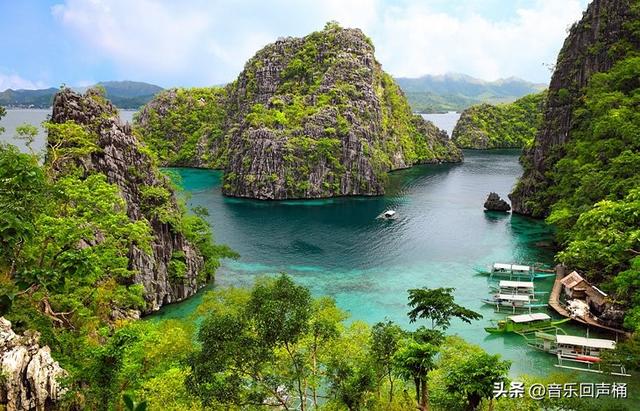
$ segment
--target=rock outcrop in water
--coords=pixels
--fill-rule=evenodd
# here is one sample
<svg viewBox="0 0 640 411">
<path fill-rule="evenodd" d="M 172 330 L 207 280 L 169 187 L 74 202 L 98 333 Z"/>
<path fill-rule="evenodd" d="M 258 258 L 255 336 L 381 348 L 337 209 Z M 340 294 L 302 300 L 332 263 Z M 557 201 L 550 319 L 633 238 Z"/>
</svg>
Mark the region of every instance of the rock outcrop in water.
<svg viewBox="0 0 640 411">
<path fill-rule="evenodd" d="M 302 38 L 285 38 L 266 46 L 248 61 L 236 81 L 226 87 L 223 99 L 215 103 L 218 107 L 222 105 L 226 114 L 224 124 L 213 122 L 206 141 L 201 141 L 190 132 L 183 133 L 182 141 L 201 142 L 192 146 L 208 146 L 209 160 L 204 162 L 225 169 L 223 193 L 230 196 L 265 199 L 312 198 L 351 195 L 383 195 L 387 172 L 423 163 L 460 162 L 463 154 L 449 141 L 446 134 L 419 116 L 413 115 L 404 95 L 391 77 L 383 71 L 376 59 L 371 41 L 359 29 L 344 29 L 330 22 L 325 29 Z M 160 107 L 154 101 L 139 119 L 139 128 L 146 141 L 162 141 L 158 136 L 152 117 L 177 111 Z M 192 150 L 194 156 L 189 164 L 202 165 L 198 150 Z M 163 158 L 171 165 L 172 153 L 167 153 Z M 166 132 L 167 140 L 177 133 Z M 163 143 L 154 143 L 153 148 L 161 147 Z M 210 107 L 205 100 L 202 107 Z"/>
<path fill-rule="evenodd" d="M 3 382 L 0 386 L 0 404 L 4 405 L 8 411 L 37 410 L 51 409 L 55 403 L 63 395 L 65 390 L 61 385 L 61 381 L 67 374 L 52 357 L 48 346 L 43 347 L 39 345 L 39 333 L 34 331 L 25 332 L 23 336 L 15 334 L 11 327 L 11 323 L 3 317 L 0 317 L 0 365 Z"/>
<path fill-rule="evenodd" d="M 56 164 L 53 170 L 63 174 L 68 167 L 79 167 L 84 174 L 101 173 L 107 177 L 107 181 L 118 186 L 122 197 L 126 202 L 128 216 L 132 220 L 147 220 L 153 234 L 152 253 L 148 254 L 135 246 L 129 251 L 129 265 L 136 273 L 131 281 L 144 285 L 147 312 L 156 310 L 162 305 L 182 300 L 194 294 L 204 284 L 206 279 L 199 278 L 204 262 L 199 250 L 186 239 L 185 235 L 172 225 L 170 216 L 180 214 L 175 194 L 167 178 L 161 174 L 146 150 L 133 134 L 129 125 L 120 123 L 117 109 L 96 91 L 91 89 L 83 96 L 65 88 L 54 97 L 52 123 L 72 122 L 81 126 L 91 135 L 97 148 L 88 154 L 83 153 Z M 180 258 L 186 269 L 179 278 L 172 277 L 170 268 L 172 259 Z M 74 147 L 75 141 L 63 141 L 62 146 Z"/>
<path fill-rule="evenodd" d="M 550 185 L 548 173 L 563 155 L 563 146 L 571 137 L 574 109 L 579 103 L 583 89 L 593 74 L 608 70 L 630 50 L 640 48 L 634 35 L 630 35 L 633 9 L 634 0 L 594 0 L 588 7 L 579 23 L 573 25 L 559 54 L 548 92 L 548 97 L 544 112 L 542 125 L 531 148 L 526 150 L 523 157 L 524 174 L 510 197 L 515 212 L 540 217 L 545 216 L 548 212 L 552 199 L 538 195 Z"/>
<path fill-rule="evenodd" d="M 489 211 L 493 211 L 506 212 L 510 211 L 511 208 L 509 204 L 504 200 L 495 192 L 491 192 L 488 196 L 484 204 L 484 208 Z"/>
<path fill-rule="evenodd" d="M 546 92 L 524 96 L 512 103 L 495 105 L 489 104 L 475 105 L 464 110 L 461 115 L 452 133 L 452 140 L 459 147 L 467 149 L 488 149 L 511 148 L 522 148 L 532 143 L 541 123 L 543 106 Z"/>
</svg>

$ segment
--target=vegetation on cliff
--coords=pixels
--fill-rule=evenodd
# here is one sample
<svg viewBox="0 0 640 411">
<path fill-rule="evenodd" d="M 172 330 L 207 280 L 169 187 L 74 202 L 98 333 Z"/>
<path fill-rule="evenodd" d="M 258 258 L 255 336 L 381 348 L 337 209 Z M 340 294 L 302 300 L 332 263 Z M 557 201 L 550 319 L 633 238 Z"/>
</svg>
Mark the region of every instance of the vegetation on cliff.
<svg viewBox="0 0 640 411">
<path fill-rule="evenodd" d="M 11 321 L 16 332 L 37 329 L 42 335 L 42 344 L 51 347 L 54 357 L 70 375 L 68 383 L 71 392 L 80 392 L 101 385 L 102 375 L 89 375 L 91 369 L 84 366 L 103 358 L 99 354 L 118 339 L 114 332 L 130 319 L 152 310 L 158 299 L 168 301 L 179 299 L 191 283 L 196 282 L 193 293 L 212 276 L 221 257 L 232 255 L 226 248 L 213 244 L 209 225 L 196 214 L 188 214 L 183 204 L 177 199 L 169 179 L 161 174 L 154 161 L 117 120 L 117 112 L 98 91 L 89 90 L 84 97 L 65 89 L 57 96 L 52 120 L 46 124 L 48 135 L 48 151 L 42 166 L 35 154 L 22 154 L 14 146 L 0 145 L 0 313 Z M 145 276 L 141 260 L 154 262 L 153 286 Z M 126 174 L 120 174 L 118 159 L 128 156 L 138 159 L 127 163 Z M 162 255 L 158 246 L 173 250 L 169 260 L 156 260 Z M 167 264 L 167 284 L 158 284 L 162 279 L 159 272 L 163 264 Z M 119 151 L 121 141 L 126 141 L 126 152 Z M 89 402 L 81 405 L 90 408 L 101 408 Z M 130 180 L 140 195 L 131 191 Z M 87 401 L 102 402 L 95 398 Z"/>
<path fill-rule="evenodd" d="M 224 168 L 225 172 L 223 190 L 226 195 L 264 199 L 307 198 L 346 195 L 374 195 L 383 194 L 387 171 L 422 163 L 455 162 L 461 160 L 461 153 L 440 130 L 412 112 L 401 90 L 375 59 L 372 42 L 358 29 L 344 29 L 332 22 L 323 29 L 302 38 L 285 38 L 265 47 L 247 62 L 239 78 L 224 89 L 170 91 L 161 95 L 144 109 L 137 120 L 137 129 L 144 140 L 157 151 L 163 164 Z"/>
<path fill-rule="evenodd" d="M 452 139 L 458 147 L 469 149 L 522 148 L 532 144 L 541 123 L 544 103 L 546 92 L 524 96 L 512 103 L 496 105 L 486 104 L 475 105 L 463 111 L 452 133 Z"/>
<path fill-rule="evenodd" d="M 139 125 L 138 130 L 147 145 L 156 153 L 161 165 L 166 166 L 181 166 L 211 168 L 223 168 L 225 164 L 223 151 L 218 149 L 226 146 L 224 121 L 227 114 L 224 108 L 226 92 L 224 88 L 193 88 L 189 89 L 172 89 L 161 92 L 148 104 L 143 107 L 141 111 L 135 114 L 134 122 Z"/>
<path fill-rule="evenodd" d="M 524 174 L 511 196 L 515 211 L 545 218 L 558 227 L 558 237 L 563 249 L 557 256 L 560 261 L 582 271 L 611 295 L 612 303 L 620 304 L 628 310 L 624 324 L 632 330 L 640 327 L 639 281 L 640 223 L 639 193 L 640 183 L 640 118 L 638 114 L 638 99 L 640 88 L 640 2 L 633 0 L 618 1 L 596 0 L 590 5 L 581 22 L 573 26 L 559 57 L 549 91 L 549 98 L 541 130 L 532 146 L 522 158 Z"/>
<path fill-rule="evenodd" d="M 604 289 L 613 293 L 627 306 L 633 307 L 627 316 L 626 326 L 633 329 L 640 327 L 640 282 L 640 174 L 640 117 L 638 113 L 638 96 L 640 92 L 640 57 L 632 57 L 618 62 L 608 73 L 600 73 L 593 76 L 586 90 L 582 105 L 575 110 L 572 138 L 564 147 L 564 154 L 549 175 L 554 183 L 544 193 L 553 200 L 549 221 L 559 227 L 559 238 L 565 248 L 558 256 L 560 260 L 589 274 L 589 278 L 601 283 Z"/>
</svg>

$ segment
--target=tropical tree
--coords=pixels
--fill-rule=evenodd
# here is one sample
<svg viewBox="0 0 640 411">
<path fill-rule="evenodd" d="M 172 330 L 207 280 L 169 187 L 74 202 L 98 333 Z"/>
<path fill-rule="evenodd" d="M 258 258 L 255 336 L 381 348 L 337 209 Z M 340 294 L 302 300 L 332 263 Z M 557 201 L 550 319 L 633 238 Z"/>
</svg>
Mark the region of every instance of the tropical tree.
<svg viewBox="0 0 640 411">
<path fill-rule="evenodd" d="M 416 400 L 419 409 L 424 411 L 429 409 L 429 399 L 427 379 L 428 379 L 428 373 L 434 368 L 436 354 L 438 353 L 438 347 L 434 344 L 416 341 L 415 339 L 411 338 L 405 340 L 403 344 L 394 356 L 395 367 L 399 375 L 404 379 L 408 381 L 413 381 L 416 393 Z"/>
<path fill-rule="evenodd" d="M 298 344 L 308 330 L 312 309 L 312 301 L 309 290 L 294 283 L 291 278 L 283 274 L 273 279 L 264 279 L 257 282 L 243 307 L 236 310 L 214 311 L 204 320 L 198 334 L 201 349 L 193 354 L 188 361 L 193 371 L 186 381 L 190 391 L 201 398 L 205 406 L 217 403 L 234 404 L 239 406 L 274 405 L 289 409 L 291 400 L 289 389 L 297 391 L 300 409 L 305 409 L 307 399 L 305 381 L 308 369 L 305 365 L 305 358 L 299 350 Z"/>
<path fill-rule="evenodd" d="M 511 362 L 505 360 L 501 360 L 499 355 L 491 355 L 483 351 L 464 356 L 448 370 L 445 375 L 446 388 L 449 392 L 460 393 L 466 400 L 468 410 L 476 410 L 482 399 L 492 399 L 494 384 L 507 382 L 507 377 Z"/>
<path fill-rule="evenodd" d="M 408 315 L 411 322 L 415 322 L 419 319 L 431 320 L 431 330 L 421 327 L 412 334 L 403 347 L 395 356 L 396 366 L 400 375 L 406 380 L 413 380 L 416 388 L 416 400 L 421 410 L 427 410 L 429 406 L 428 381 L 428 373 L 433 369 L 435 356 L 444 337 L 443 331 L 449 327 L 451 319 L 455 317 L 469 323 L 482 317 L 481 315 L 455 303 L 453 295 L 454 288 L 435 288 L 409 289 L 409 301 L 408 305 L 412 308 Z"/>
<path fill-rule="evenodd" d="M 453 295 L 454 288 L 437 288 L 433 289 L 425 288 L 420 289 L 412 289 L 408 290 L 409 296 L 409 305 L 412 309 L 408 314 L 411 323 L 415 322 L 419 319 L 423 319 L 430 320 L 432 330 L 437 328 L 445 330 L 450 326 L 451 319 L 455 317 L 469 323 L 473 320 L 477 320 L 483 317 L 479 314 L 455 303 Z"/>
<path fill-rule="evenodd" d="M 386 322 L 379 322 L 372 327 L 371 336 L 371 351 L 373 356 L 374 362 L 382 376 L 388 380 L 389 384 L 389 404 L 393 401 L 395 375 L 394 370 L 394 356 L 400 347 L 400 343 L 406 332 L 402 328 L 391 321 Z"/>
<path fill-rule="evenodd" d="M 34 142 L 35 138 L 38 134 L 38 129 L 36 126 L 26 123 L 23 124 L 16 127 L 16 138 L 24 141 L 26 146 L 27 146 L 33 155 L 33 149 L 31 145 Z"/>
</svg>

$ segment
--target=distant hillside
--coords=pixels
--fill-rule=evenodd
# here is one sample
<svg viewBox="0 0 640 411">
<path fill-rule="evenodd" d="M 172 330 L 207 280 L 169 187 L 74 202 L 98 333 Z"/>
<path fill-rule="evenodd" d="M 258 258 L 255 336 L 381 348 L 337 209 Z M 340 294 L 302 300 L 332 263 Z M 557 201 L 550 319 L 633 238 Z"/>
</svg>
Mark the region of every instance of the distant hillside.
<svg viewBox="0 0 640 411">
<path fill-rule="evenodd" d="M 481 103 L 492 103 L 511 102 L 525 95 L 538 92 L 544 89 L 546 85 L 533 83 L 514 77 L 492 81 L 486 81 L 462 74 L 451 73 L 443 75 L 427 75 L 417 78 L 396 78 L 397 82 L 405 93 L 411 106 L 414 111 L 426 113 L 452 111 L 461 111 L 473 105 Z"/>
<path fill-rule="evenodd" d="M 96 84 L 105 88 L 107 98 L 111 100 L 118 108 L 127 109 L 136 109 L 150 101 L 156 94 L 163 90 L 161 87 L 143 82 L 125 81 L 107 81 Z M 33 108 L 49 108 L 52 103 L 54 94 L 59 90 L 55 88 L 47 88 L 49 89 L 31 90 L 16 90 L 8 89 L 0 93 L 0 105 L 10 107 Z M 88 87 L 74 89 L 81 90 L 85 89 Z"/>
<path fill-rule="evenodd" d="M 540 93 L 527 95 L 511 103 L 493 105 L 485 103 L 473 106 L 463 111 L 452 133 L 452 139 L 458 147 L 468 149 L 522 148 L 531 144 L 540 126 L 546 95 L 545 91 Z"/>
</svg>

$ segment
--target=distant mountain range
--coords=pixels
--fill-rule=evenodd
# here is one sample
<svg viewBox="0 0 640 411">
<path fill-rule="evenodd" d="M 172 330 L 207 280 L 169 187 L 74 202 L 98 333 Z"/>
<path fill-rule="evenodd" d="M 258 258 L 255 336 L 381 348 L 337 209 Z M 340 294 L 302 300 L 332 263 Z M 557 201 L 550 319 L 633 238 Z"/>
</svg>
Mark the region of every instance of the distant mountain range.
<svg viewBox="0 0 640 411">
<path fill-rule="evenodd" d="M 104 81 L 96 84 L 105 88 L 106 96 L 115 105 L 119 108 L 126 109 L 136 109 L 145 104 L 164 88 L 155 85 L 142 82 L 126 81 Z M 26 108 L 47 108 L 51 107 L 54 94 L 59 90 L 56 88 L 47 88 L 49 89 L 31 90 L 16 90 L 8 89 L 0 93 L 0 106 Z M 84 91 L 89 87 L 70 87 L 77 91 Z"/>
<path fill-rule="evenodd" d="M 544 89 L 546 85 L 533 83 L 514 77 L 493 81 L 486 81 L 462 74 L 451 73 L 442 75 L 427 75 L 416 78 L 395 78 L 399 85 L 405 93 L 413 111 L 427 113 L 453 111 L 461 111 L 475 104 L 486 102 L 490 103 L 511 102 L 525 95 L 538 92 Z M 137 109 L 148 102 L 156 94 L 164 89 L 149 83 L 129 81 L 104 81 L 96 84 L 105 88 L 107 97 L 119 108 L 128 109 Z M 47 108 L 51 106 L 54 94 L 58 91 L 57 87 L 37 90 L 15 90 L 9 89 L 0 93 L 0 105 L 9 107 L 30 108 Z M 70 87 L 77 91 L 84 91 L 88 87 Z"/>
<path fill-rule="evenodd" d="M 461 111 L 472 105 L 485 102 L 490 103 L 511 102 L 525 95 L 538 92 L 545 89 L 547 85 L 533 83 L 514 77 L 492 81 L 486 81 L 462 74 L 454 73 L 449 73 L 442 75 L 427 75 L 416 78 L 395 78 L 399 85 L 405 93 L 410 104 L 414 111 L 426 113 L 454 111 Z"/>
</svg>

